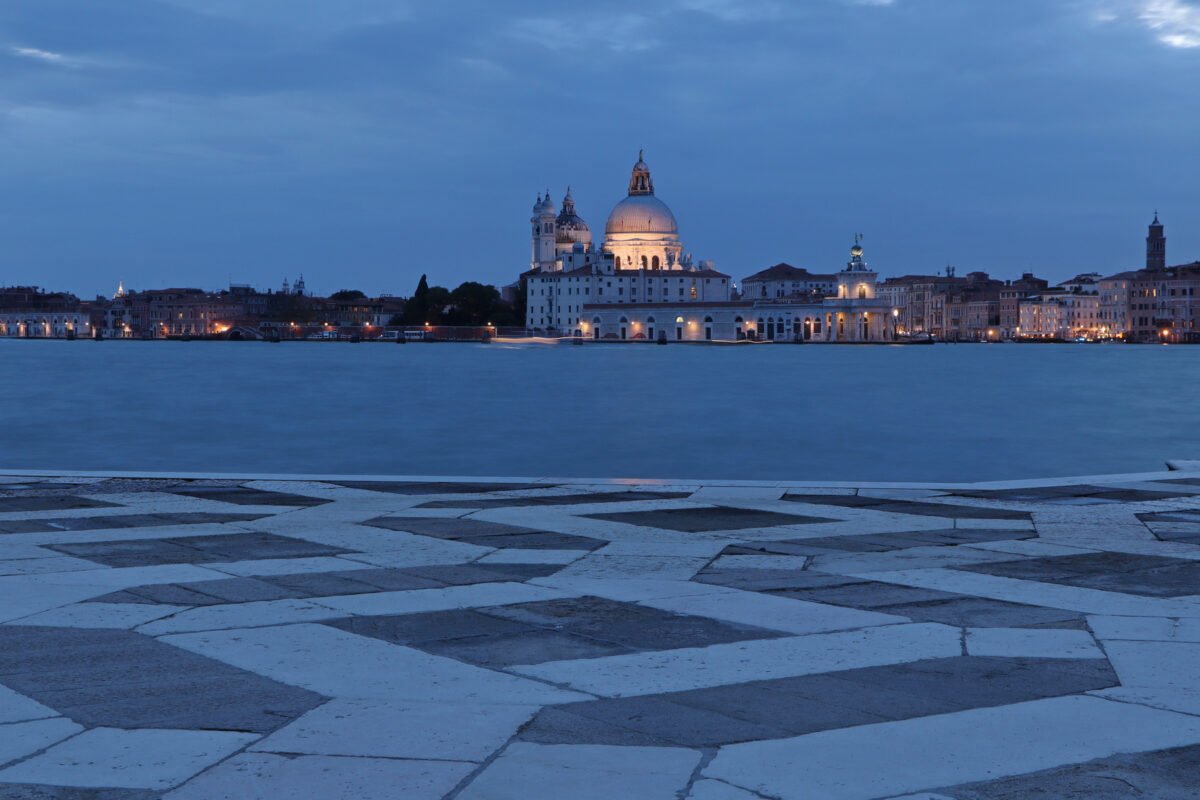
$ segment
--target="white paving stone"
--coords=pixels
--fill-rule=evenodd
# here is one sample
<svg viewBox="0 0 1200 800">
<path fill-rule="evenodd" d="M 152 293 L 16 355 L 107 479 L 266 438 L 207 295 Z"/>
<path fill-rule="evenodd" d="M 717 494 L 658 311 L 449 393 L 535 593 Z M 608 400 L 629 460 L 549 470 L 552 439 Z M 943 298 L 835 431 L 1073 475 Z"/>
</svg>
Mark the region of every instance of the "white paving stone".
<svg viewBox="0 0 1200 800">
<path fill-rule="evenodd" d="M 509 548 L 495 551 L 479 559 L 478 563 L 552 564 L 550 565 L 567 564 L 589 555 L 591 551 L 583 550 L 551 549 L 527 549 Z"/>
<path fill-rule="evenodd" d="M 162 604 L 85 602 L 64 606 L 7 623 L 15 625 L 86 628 L 114 628 L 129 629 L 182 611 L 188 607 Z"/>
<path fill-rule="evenodd" d="M 415 761 L 386 759 L 307 756 L 292 758 L 263 753 L 245 753 L 228 760 L 164 796 L 167 800 L 440 800 L 475 768 L 474 764 L 445 761 Z"/>
<path fill-rule="evenodd" d="M 1088 617 L 1088 623 L 1098 639 L 1105 640 L 1111 639 L 1122 640 L 1178 642 L 1200 642 L 1200 618 L 1178 618 L 1130 617 L 1093 615 Z"/>
<path fill-rule="evenodd" d="M 58 712 L 0 684 L 0 724 L 47 718 L 58 716 Z"/>
<path fill-rule="evenodd" d="M 325 604 L 321 602 L 297 599 L 287 599 L 195 607 L 166 618 L 153 621 L 137 627 L 138 632 L 153 636 L 188 632 L 277 625 L 341 617 L 347 615 Z"/>
<path fill-rule="evenodd" d="M 992 656 L 1022 658 L 1060 658 L 1065 659 L 1104 658 L 1104 654 L 1087 631 L 1068 629 L 973 628 L 968 628 L 966 635 L 967 654 L 974 656 Z"/>
<path fill-rule="evenodd" d="M 0 726 L 0 765 L 27 756 L 83 731 L 83 727 L 69 720 L 60 717 L 58 718 L 16 722 Z M 0 782 L 7 780 L 4 772 L 0 770 Z"/>
<path fill-rule="evenodd" d="M 588 699 L 586 695 L 555 688 L 546 684 L 464 664 L 460 662 L 318 624 L 295 624 L 275 627 L 163 636 L 162 641 L 330 697 L 395 700 L 399 701 L 522 704 L 543 704 Z"/>
<path fill-rule="evenodd" d="M 797 634 L 807 634 L 903 623 L 910 621 L 905 617 L 836 606 L 752 592 L 733 590 L 722 590 L 707 594 L 642 600 L 640 604 L 683 614 L 690 614 Z"/>
<path fill-rule="evenodd" d="M 1200 718 L 1092 697 L 1072 696 L 815 733 L 789 739 L 732 745 L 722 748 L 703 773 L 779 800 L 865 800 L 1026 773 L 1107 757 L 1118 753 L 1154 750 L 1200 743 Z"/>
<path fill-rule="evenodd" d="M 701 779 L 694 783 L 690 792 L 687 796 L 687 800 L 763 800 L 761 795 L 753 794 L 743 789 L 735 787 L 723 782 L 709 779 Z"/>
<path fill-rule="evenodd" d="M 517 743 L 511 746 L 460 793 L 456 800 L 521 800 L 569 798 L 573 800 L 613 800 L 619 798 L 642 800 L 677 800 L 700 760 L 700 752 L 680 748 L 599 746 L 595 745 L 544 745 Z"/>
<path fill-rule="evenodd" d="M 266 559 L 214 564 L 209 565 L 210 569 L 238 576 L 269 576 L 342 571 L 358 569 L 370 569 L 369 565 L 337 557 L 322 557 Z"/>
<path fill-rule="evenodd" d="M 0 576 L 48 574 L 64 572 L 72 572 L 88 570 L 105 569 L 102 565 L 82 559 L 66 556 L 50 556 L 43 558 L 24 558 L 0 561 Z"/>
<path fill-rule="evenodd" d="M 489 703 L 460 703 L 394 702 L 374 700 L 335 699 L 311 711 L 257 744 L 251 749 L 270 752 L 482 762 L 511 738 L 539 709 L 538 705 L 512 705 Z"/>
<path fill-rule="evenodd" d="M 0 772 L 0 782 L 44 784 L 63 786 L 166 789 L 177 785 L 256 739 L 258 735 L 220 731 L 209 731 L 96 728 L 85 732 L 36 756 Z"/>
<path fill-rule="evenodd" d="M 1123 686 L 1127 688 L 1154 688 L 1160 690 L 1188 690 L 1200 687 L 1200 644 L 1179 642 L 1149 642 L 1110 640 L 1105 643 L 1107 655 Z"/>
<path fill-rule="evenodd" d="M 607 697 L 622 697 L 694 689 L 755 680 L 763 680 L 961 655 L 961 634 L 958 629 L 934 623 L 918 623 L 798 637 L 720 644 L 702 648 L 690 648 L 512 667 L 513 671 Z"/>
<path fill-rule="evenodd" d="M 667 580 L 686 580 L 691 578 L 709 562 L 708 557 L 668 556 L 611 556 L 594 554 L 575 562 L 558 573 L 563 578 L 577 577 L 595 579 L 618 576 Z"/>
<path fill-rule="evenodd" d="M 510 582 L 497 582 L 440 588 L 411 590 L 355 595 L 320 597 L 319 603 L 344 614 L 375 615 L 420 613 L 461 608 L 493 606 L 556 599 L 572 596 L 570 592 L 541 586 Z"/>
</svg>

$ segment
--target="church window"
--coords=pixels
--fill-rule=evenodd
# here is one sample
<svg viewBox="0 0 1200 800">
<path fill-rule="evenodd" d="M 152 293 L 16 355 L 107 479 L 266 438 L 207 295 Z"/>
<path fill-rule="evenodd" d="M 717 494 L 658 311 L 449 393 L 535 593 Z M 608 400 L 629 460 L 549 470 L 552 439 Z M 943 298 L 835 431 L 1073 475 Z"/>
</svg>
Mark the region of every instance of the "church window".
<svg viewBox="0 0 1200 800">
<path fill-rule="evenodd" d="M 694 285 L 691 288 L 691 299 L 693 300 L 697 299 L 697 289 Z"/>
<path fill-rule="evenodd" d="M 648 261 L 647 257 L 643 255 L 641 258 L 641 266 L 643 270 L 648 268 Z"/>
<path fill-rule="evenodd" d="M 660 260 L 658 256 L 654 256 L 652 259 L 651 266 L 653 270 L 660 270 Z"/>
</svg>

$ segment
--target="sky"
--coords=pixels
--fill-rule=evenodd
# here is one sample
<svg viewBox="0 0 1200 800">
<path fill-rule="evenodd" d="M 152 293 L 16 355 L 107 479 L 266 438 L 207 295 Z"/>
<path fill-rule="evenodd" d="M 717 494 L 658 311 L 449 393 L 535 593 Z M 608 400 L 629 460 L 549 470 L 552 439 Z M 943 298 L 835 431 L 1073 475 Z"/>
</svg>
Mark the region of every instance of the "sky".
<svg viewBox="0 0 1200 800">
<path fill-rule="evenodd" d="M 626 193 L 630 169 L 644 147 L 659 197 L 675 211 L 686 251 L 739 279 L 782 260 L 820 273 L 841 269 L 855 233 L 863 233 L 867 259 L 882 275 L 982 270 L 1006 279 L 1030 270 L 1052 280 L 1142 266 L 1146 228 L 1156 209 L 1166 227 L 1169 264 L 1200 260 L 1200 89 L 1200 2 L 1181 0 L 593 0 L 587 3 L 491 0 L 8 0 L 0 4 L 0 285 L 32 284 L 89 297 L 127 287 L 254 285 L 266 289 L 303 274 L 311 291 L 409 295 L 423 272 L 433 284 L 508 283 L 529 264 L 529 210 L 547 188 L 558 205 L 567 186 L 598 241 L 607 213 Z"/>
</svg>

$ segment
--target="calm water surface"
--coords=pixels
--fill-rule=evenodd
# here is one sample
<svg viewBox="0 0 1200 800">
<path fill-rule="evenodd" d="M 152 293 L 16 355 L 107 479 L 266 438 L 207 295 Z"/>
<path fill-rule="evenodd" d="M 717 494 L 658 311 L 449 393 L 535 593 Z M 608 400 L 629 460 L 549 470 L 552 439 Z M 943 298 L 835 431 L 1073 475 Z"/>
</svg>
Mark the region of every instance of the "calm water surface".
<svg viewBox="0 0 1200 800">
<path fill-rule="evenodd" d="M 340 343 L 0 341 L 0 469 L 140 470 L 848 480 L 990 480 L 1160 469 L 1166 458 L 1200 458 L 1200 347 L 1077 345 L 938 345 L 931 347 L 819 347 L 586 346 Z"/>
</svg>

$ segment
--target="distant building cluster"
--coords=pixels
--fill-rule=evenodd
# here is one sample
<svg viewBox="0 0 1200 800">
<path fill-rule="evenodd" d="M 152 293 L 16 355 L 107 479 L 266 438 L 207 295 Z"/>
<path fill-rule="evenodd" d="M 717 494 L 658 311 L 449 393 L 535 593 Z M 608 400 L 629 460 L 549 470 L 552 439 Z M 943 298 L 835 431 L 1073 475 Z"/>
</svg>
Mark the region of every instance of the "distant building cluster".
<svg viewBox="0 0 1200 800">
<path fill-rule="evenodd" d="M 344 327 L 384 326 L 403 309 L 403 298 L 352 296 L 315 297 L 308 294 L 302 276 L 293 286 L 286 280 L 278 291 L 259 291 L 243 284 L 213 293 L 196 288 L 177 288 L 131 291 L 119 286 L 113 297 L 82 300 L 72 294 L 44 292 L 35 287 L 0 288 L 0 337 L 149 339 L 190 337 L 261 338 L 272 333 L 287 338 L 314 336 L 313 330 L 332 330 Z"/>
<path fill-rule="evenodd" d="M 838 342 L 1057 340 L 1199 341 L 1200 262 L 1168 268 L 1163 228 L 1156 215 L 1148 236 L 1146 268 L 1105 277 L 1098 273 L 1083 274 L 1054 286 L 1028 272 L 1015 280 L 998 280 L 979 270 L 960 277 L 952 266 L 937 275 L 905 275 L 880 281 L 864 260 L 861 238 L 856 236 L 848 264 L 838 272 L 816 273 L 783 262 L 742 279 L 740 290 L 730 276 L 684 252 L 674 214 L 656 195 L 649 169 L 641 155 L 631 174 L 627 195 L 608 215 L 602 242 L 593 242 L 590 228 L 578 214 L 569 188 L 558 213 L 548 193 L 538 196 L 532 211 L 532 264 L 519 278 L 527 292 L 526 328 L 532 334 L 610 340 L 736 340 Z"/>
</svg>

